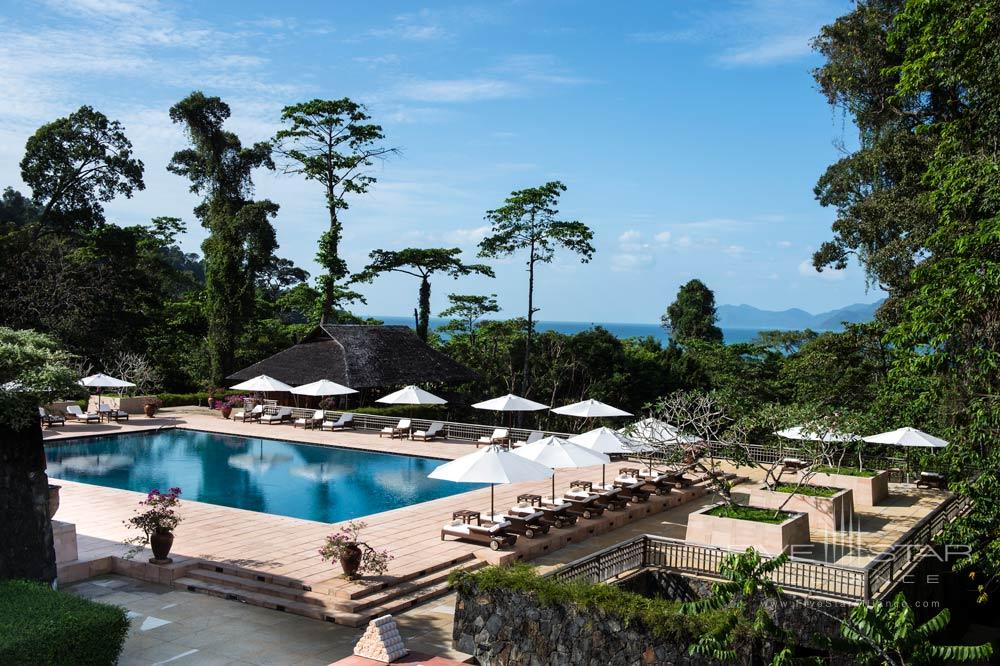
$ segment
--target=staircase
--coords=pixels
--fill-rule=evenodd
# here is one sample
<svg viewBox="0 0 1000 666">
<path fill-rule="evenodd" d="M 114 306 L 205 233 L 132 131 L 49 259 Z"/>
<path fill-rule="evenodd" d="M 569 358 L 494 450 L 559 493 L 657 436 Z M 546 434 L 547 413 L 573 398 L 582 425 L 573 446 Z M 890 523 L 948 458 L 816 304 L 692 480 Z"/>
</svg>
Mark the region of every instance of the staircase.
<svg viewBox="0 0 1000 666">
<path fill-rule="evenodd" d="M 205 562 L 191 569 L 173 583 L 175 588 L 182 589 L 353 627 L 365 626 L 371 618 L 386 614 L 397 613 L 448 593 L 447 579 L 453 571 L 477 569 L 485 565 L 470 553 L 425 569 L 400 576 L 391 582 L 385 582 L 358 589 L 340 597 L 319 585 L 316 589 L 296 579 L 263 573 L 229 565 Z"/>
</svg>

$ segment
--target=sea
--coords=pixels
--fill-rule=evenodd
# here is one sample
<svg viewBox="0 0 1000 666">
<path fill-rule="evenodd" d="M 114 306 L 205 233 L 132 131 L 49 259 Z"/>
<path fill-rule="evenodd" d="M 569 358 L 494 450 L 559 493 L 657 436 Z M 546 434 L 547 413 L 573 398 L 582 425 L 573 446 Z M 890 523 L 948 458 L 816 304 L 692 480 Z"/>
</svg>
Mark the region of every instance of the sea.
<svg viewBox="0 0 1000 666">
<path fill-rule="evenodd" d="M 554 331 L 566 334 L 574 334 L 600 326 L 618 338 L 641 337 L 651 336 L 665 344 L 669 338 L 666 332 L 659 324 L 604 322 L 588 322 L 548 321 L 542 320 L 536 322 L 536 331 Z M 748 342 L 756 338 L 760 331 L 774 329 L 748 328 L 723 328 L 724 343 L 729 344 Z M 375 315 L 365 315 L 382 321 L 388 325 L 405 325 L 415 329 L 414 317 Z M 448 322 L 446 318 L 431 317 L 429 322 L 431 329 L 437 329 Z"/>
</svg>

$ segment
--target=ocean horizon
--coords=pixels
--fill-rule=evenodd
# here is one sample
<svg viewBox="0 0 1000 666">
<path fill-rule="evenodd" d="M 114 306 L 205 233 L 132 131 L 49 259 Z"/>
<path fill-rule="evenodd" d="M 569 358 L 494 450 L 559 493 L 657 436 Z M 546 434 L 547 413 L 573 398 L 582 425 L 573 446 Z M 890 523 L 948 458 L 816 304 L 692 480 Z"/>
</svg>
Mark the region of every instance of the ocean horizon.
<svg viewBox="0 0 1000 666">
<path fill-rule="evenodd" d="M 666 332 L 658 323 L 587 322 L 553 321 L 541 320 L 536 322 L 536 331 L 554 331 L 565 334 L 575 334 L 600 326 L 619 338 L 642 337 L 652 337 L 665 344 L 670 339 Z M 773 328 L 737 328 L 721 327 L 726 344 L 750 342 L 763 330 L 777 330 Z M 364 315 L 379 320 L 389 325 L 405 325 L 415 329 L 414 317 L 379 315 Z M 448 322 L 448 318 L 430 317 L 429 324 L 431 329 L 436 330 Z"/>
</svg>

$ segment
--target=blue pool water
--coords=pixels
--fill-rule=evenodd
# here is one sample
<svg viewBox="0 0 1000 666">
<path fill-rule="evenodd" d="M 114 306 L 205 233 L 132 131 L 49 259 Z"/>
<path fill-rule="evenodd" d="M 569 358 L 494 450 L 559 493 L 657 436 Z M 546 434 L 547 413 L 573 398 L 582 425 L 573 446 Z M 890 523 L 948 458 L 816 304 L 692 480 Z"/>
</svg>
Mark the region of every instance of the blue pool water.
<svg viewBox="0 0 1000 666">
<path fill-rule="evenodd" d="M 387 454 L 175 429 L 151 434 L 132 434 L 71 441 L 46 448 L 49 477 L 141 492 L 178 486 L 183 490 L 182 499 L 325 522 L 336 522 L 472 490 L 482 486 L 427 479 L 427 475 L 444 461 L 426 458 Z"/>
</svg>

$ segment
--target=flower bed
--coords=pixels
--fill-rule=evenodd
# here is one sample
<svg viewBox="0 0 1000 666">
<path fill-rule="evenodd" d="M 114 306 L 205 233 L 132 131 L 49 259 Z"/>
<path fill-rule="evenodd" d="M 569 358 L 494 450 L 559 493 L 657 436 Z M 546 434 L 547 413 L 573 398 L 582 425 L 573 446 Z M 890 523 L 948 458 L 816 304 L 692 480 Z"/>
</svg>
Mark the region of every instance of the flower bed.
<svg viewBox="0 0 1000 666">
<path fill-rule="evenodd" d="M 827 486 L 853 490 L 853 505 L 856 509 L 860 507 L 869 508 L 876 506 L 889 497 L 889 471 L 876 472 L 849 468 L 831 468 L 821 467 L 810 476 L 806 483 L 817 486 Z"/>
<path fill-rule="evenodd" d="M 788 492 L 794 489 L 795 484 L 780 484 L 774 491 L 764 487 L 751 489 L 750 501 L 753 505 L 773 509 L 781 507 L 786 511 L 808 513 L 811 528 L 832 531 L 849 529 L 853 515 L 853 493 L 851 489 L 834 488 L 806 485 L 799 486 L 797 493 Z"/>
<path fill-rule="evenodd" d="M 704 508 L 689 515 L 685 539 L 689 542 L 740 550 L 752 547 L 764 554 L 779 554 L 786 551 L 790 546 L 809 543 L 809 516 L 805 513 L 781 512 L 776 518 L 774 510 L 761 507 L 739 507 L 735 509 L 720 504 Z"/>
</svg>

